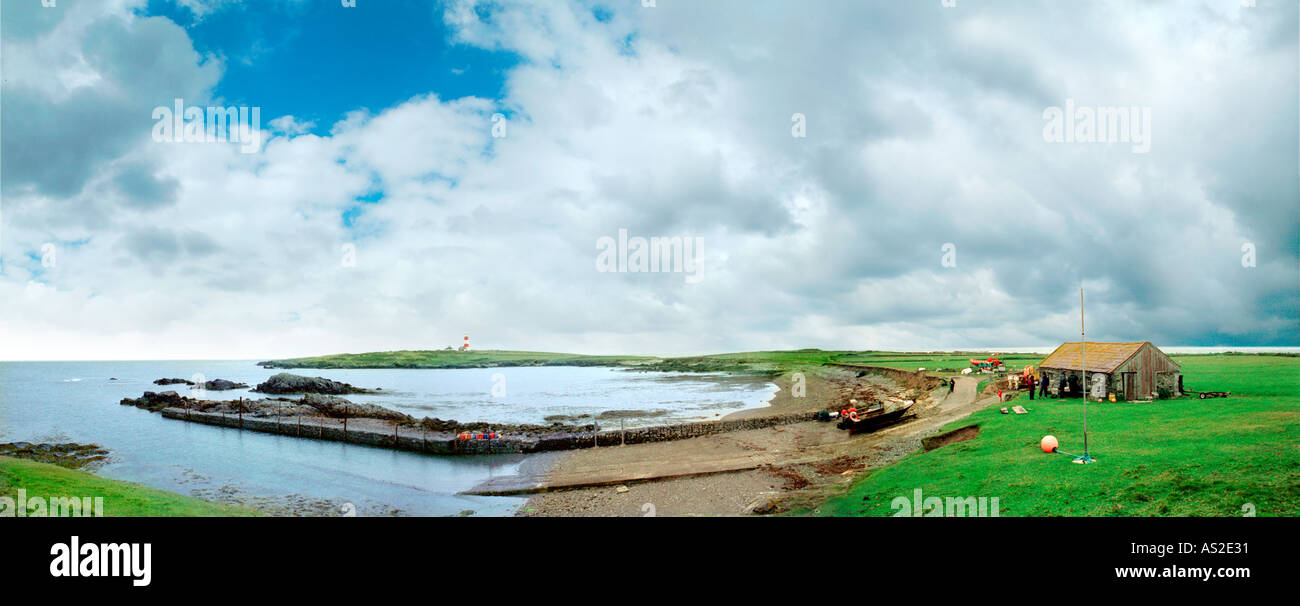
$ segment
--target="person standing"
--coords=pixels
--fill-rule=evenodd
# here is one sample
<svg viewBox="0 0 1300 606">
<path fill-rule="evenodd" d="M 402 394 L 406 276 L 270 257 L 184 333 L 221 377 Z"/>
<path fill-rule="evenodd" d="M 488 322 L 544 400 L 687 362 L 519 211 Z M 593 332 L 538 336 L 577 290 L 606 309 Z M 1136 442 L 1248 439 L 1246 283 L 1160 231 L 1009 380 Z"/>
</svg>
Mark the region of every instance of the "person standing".
<svg viewBox="0 0 1300 606">
<path fill-rule="evenodd" d="M 1034 401 L 1035 389 L 1035 385 L 1033 375 L 1027 375 L 1026 378 L 1026 384 L 1028 388 L 1029 399 Z"/>
</svg>

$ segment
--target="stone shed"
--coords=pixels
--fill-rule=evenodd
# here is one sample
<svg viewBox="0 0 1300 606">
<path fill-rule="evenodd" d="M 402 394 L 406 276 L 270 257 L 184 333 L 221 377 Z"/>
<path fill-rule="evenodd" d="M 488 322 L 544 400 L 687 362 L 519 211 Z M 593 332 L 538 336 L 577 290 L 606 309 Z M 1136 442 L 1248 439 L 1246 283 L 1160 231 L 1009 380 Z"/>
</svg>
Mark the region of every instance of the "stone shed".
<svg viewBox="0 0 1300 606">
<path fill-rule="evenodd" d="M 1119 343 L 1087 342 L 1085 348 L 1078 342 L 1065 342 L 1040 363 L 1039 368 L 1052 391 L 1058 390 L 1062 379 L 1072 386 L 1067 396 L 1076 397 L 1080 395 L 1082 363 L 1086 353 L 1087 372 L 1091 374 L 1093 394 L 1097 397 L 1105 397 L 1113 393 L 1117 399 L 1138 400 L 1156 397 L 1174 397 L 1182 395 L 1183 382 L 1180 366 L 1151 342 Z"/>
</svg>

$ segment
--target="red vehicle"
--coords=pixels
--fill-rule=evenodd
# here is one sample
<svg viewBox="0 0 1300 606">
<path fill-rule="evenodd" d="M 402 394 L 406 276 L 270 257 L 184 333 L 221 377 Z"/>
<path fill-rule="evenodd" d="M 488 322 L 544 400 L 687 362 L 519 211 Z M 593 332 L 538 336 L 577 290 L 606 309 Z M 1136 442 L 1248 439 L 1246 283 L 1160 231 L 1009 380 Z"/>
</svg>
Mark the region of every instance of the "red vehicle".
<svg viewBox="0 0 1300 606">
<path fill-rule="evenodd" d="M 978 369 L 982 370 L 986 369 L 995 371 L 1000 370 L 1005 370 L 1005 367 L 1001 360 L 997 359 L 999 354 L 993 353 L 985 360 L 978 360 L 973 358 L 969 360 L 972 367 Z"/>
</svg>

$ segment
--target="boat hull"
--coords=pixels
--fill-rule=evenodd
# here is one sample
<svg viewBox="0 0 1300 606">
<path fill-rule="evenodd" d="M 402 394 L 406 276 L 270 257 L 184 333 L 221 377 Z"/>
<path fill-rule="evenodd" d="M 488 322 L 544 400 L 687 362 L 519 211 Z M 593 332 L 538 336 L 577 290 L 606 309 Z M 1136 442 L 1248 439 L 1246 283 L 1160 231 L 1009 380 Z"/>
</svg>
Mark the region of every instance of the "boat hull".
<svg viewBox="0 0 1300 606">
<path fill-rule="evenodd" d="M 848 430 L 850 434 L 854 434 L 872 431 L 898 422 L 908 413 L 910 407 L 879 414 L 867 417 L 861 416 L 856 422 L 849 418 L 843 418 L 837 424 L 837 429 Z"/>
</svg>

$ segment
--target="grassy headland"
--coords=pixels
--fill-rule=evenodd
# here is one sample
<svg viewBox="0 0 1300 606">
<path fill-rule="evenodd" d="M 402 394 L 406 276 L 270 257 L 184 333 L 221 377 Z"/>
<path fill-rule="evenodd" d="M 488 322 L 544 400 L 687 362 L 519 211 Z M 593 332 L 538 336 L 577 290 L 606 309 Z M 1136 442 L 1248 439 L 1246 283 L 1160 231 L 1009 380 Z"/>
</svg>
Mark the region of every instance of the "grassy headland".
<svg viewBox="0 0 1300 606">
<path fill-rule="evenodd" d="M 982 429 L 976 438 L 924 453 L 919 451 L 894 464 L 868 473 L 844 493 L 818 508 L 822 515 L 893 516 L 892 500 L 921 488 L 925 497 L 999 497 L 1001 516 L 1241 516 L 1249 503 L 1260 516 L 1300 516 L 1300 410 L 1296 390 L 1300 385 L 1300 357 L 1228 354 L 1172 356 L 1182 365 L 1187 389 L 1232 391 L 1231 398 L 1202 400 L 1192 397 L 1141 403 L 1092 403 L 1088 408 L 1090 452 L 1099 463 L 1075 466 L 1067 455 L 1042 453 L 1037 444 L 1044 435 L 1055 435 L 1063 451 L 1081 453 L 1083 404 L 1078 400 L 1030 400 L 1022 396 L 1016 403 L 1031 410 L 1027 415 L 1001 414 L 995 405 L 946 427 L 944 431 L 978 423 Z"/>
<path fill-rule="evenodd" d="M 352 354 L 339 354 L 268 361 L 259 364 L 270 368 L 293 369 L 297 368 L 320 369 L 382 369 L 386 368 L 441 369 L 533 366 L 632 366 L 657 360 L 657 358 L 638 356 L 592 356 L 576 354 L 498 350 L 476 350 L 465 352 L 446 350 L 404 350 L 399 351 Z"/>
<path fill-rule="evenodd" d="M 98 477 L 92 474 L 51 464 L 0 456 L 0 496 L 16 499 L 19 489 L 24 490 L 28 498 L 103 497 L 103 512 L 105 516 L 173 517 L 178 516 L 261 516 L 260 512 L 237 506 L 210 502 L 200 499 L 145 487 L 130 483 Z"/>
<path fill-rule="evenodd" d="M 908 370 L 924 367 L 930 370 L 958 371 L 969 366 L 969 357 L 984 358 L 987 352 L 914 353 L 862 351 L 831 351 L 816 349 L 746 352 L 670 358 L 646 356 L 598 356 L 563 353 L 498 350 L 476 350 L 465 352 L 446 350 L 416 350 L 330 355 L 269 361 L 260 363 L 270 368 L 345 369 L 407 368 L 440 369 L 534 366 L 616 366 L 658 371 L 710 372 L 752 372 L 779 373 L 795 369 L 834 363 L 866 364 Z M 1010 364 L 1037 363 L 1044 356 L 1036 354 L 1009 354 L 1002 357 Z"/>
</svg>

